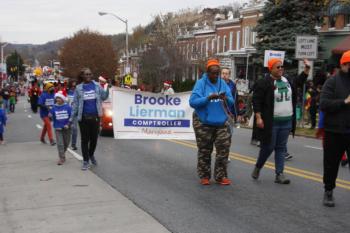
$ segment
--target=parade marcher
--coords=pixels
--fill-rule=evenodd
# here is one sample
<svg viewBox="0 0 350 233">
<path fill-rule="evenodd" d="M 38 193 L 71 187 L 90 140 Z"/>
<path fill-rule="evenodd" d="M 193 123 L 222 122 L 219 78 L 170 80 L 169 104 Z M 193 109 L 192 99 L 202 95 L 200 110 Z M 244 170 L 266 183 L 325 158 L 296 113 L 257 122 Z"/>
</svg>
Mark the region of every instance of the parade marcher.
<svg viewBox="0 0 350 233">
<path fill-rule="evenodd" d="M 220 185 L 230 185 L 232 180 L 228 179 L 227 170 L 227 162 L 229 154 L 231 142 L 231 132 L 228 121 L 229 120 L 229 116 L 227 112 L 227 107 L 231 107 L 234 102 L 231 92 L 225 81 L 220 78 L 220 65 L 219 61 L 212 59 L 207 62 L 207 72 L 196 83 L 193 89 L 189 102 L 191 107 L 195 109 L 193 116 L 193 127 L 195 132 L 198 150 L 198 158 L 197 171 L 202 185 L 209 185 L 211 176 L 211 155 L 213 151 L 213 147 L 215 144 L 216 152 L 216 156 L 214 172 L 214 178 Z"/>
<path fill-rule="evenodd" d="M 10 90 L 9 105 L 10 112 L 13 113 L 15 112 L 15 107 L 17 99 L 16 87 L 15 89 L 15 87 L 11 87 Z"/>
<path fill-rule="evenodd" d="M 61 93 L 56 93 L 55 96 L 55 104 L 50 111 L 50 115 L 52 118 L 53 122 L 53 126 L 55 129 L 56 139 L 59 158 L 57 165 L 61 165 L 65 163 L 66 158 L 65 154 L 69 145 L 70 141 L 71 133 L 70 128 L 72 112 L 72 108 L 66 103 L 66 97 Z"/>
<path fill-rule="evenodd" d="M 4 87 L 1 93 L 3 101 L 3 108 L 5 111 L 5 113 L 9 113 L 10 108 L 9 107 L 9 100 L 10 96 L 9 85 L 8 85 Z"/>
<path fill-rule="evenodd" d="M 78 125 L 77 118 L 73 118 L 71 125 L 72 136 L 71 141 L 71 146 L 72 150 L 77 150 L 77 141 L 78 129 Z M 76 81 L 74 80 L 69 82 L 67 94 L 68 99 L 68 103 L 73 109 L 74 101 L 74 95 L 76 87 Z"/>
<path fill-rule="evenodd" d="M 236 99 L 236 84 L 230 79 L 231 73 L 230 69 L 228 68 L 222 68 L 221 71 L 221 77 L 226 83 L 230 89 L 234 100 Z M 236 106 L 234 102 L 233 105 L 227 109 L 231 114 L 233 116 L 235 123 L 237 118 L 236 111 Z M 230 127 L 231 131 L 231 134 L 233 134 L 233 127 Z M 228 158 L 228 162 L 232 161 L 231 160 L 229 156 Z"/>
<path fill-rule="evenodd" d="M 49 116 L 49 112 L 53 106 L 54 104 L 54 94 L 55 96 L 54 90 L 54 86 L 52 83 L 49 83 L 45 84 L 43 93 L 40 96 L 38 102 L 39 107 L 40 105 L 40 116 L 43 122 L 43 127 L 41 135 L 40 140 L 42 143 L 46 144 L 45 138 L 46 132 L 47 134 L 51 145 L 53 146 L 56 144 L 53 139 L 53 136 L 51 122 Z"/>
<path fill-rule="evenodd" d="M 31 108 L 33 112 L 33 113 L 37 113 L 38 103 L 38 99 L 41 94 L 41 92 L 40 87 L 39 87 L 37 82 L 33 82 L 31 87 L 28 93 L 28 95 L 30 99 Z"/>
<path fill-rule="evenodd" d="M 164 86 L 162 90 L 162 94 L 167 95 L 173 95 L 175 92 L 173 88 L 172 89 L 172 85 L 171 81 L 165 81 L 163 84 Z"/>
<path fill-rule="evenodd" d="M 255 114 L 254 130 L 255 130 L 258 138 L 261 143 L 259 155 L 252 174 L 252 179 L 258 179 L 259 177 L 260 171 L 273 151 L 275 151 L 275 172 L 276 174 L 275 183 L 282 184 L 289 184 L 290 180 L 283 175 L 284 167 L 285 155 L 287 151 L 287 144 L 290 131 L 294 135 L 296 124 L 295 110 L 296 108 L 297 86 L 302 86 L 307 79 L 310 69 L 307 61 L 304 61 L 305 65 L 304 71 L 295 79 L 287 78 L 283 77 L 283 69 L 282 60 L 275 58 L 273 58 L 268 61 L 268 67 L 270 72 L 270 76 L 258 80 L 255 87 L 253 97 L 253 106 Z"/>
<path fill-rule="evenodd" d="M 350 50 L 342 55 L 340 62 L 341 68 L 336 76 L 327 80 L 324 85 L 321 94 L 320 107 L 324 114 L 324 130 L 325 132 L 323 150 L 324 148 L 324 173 L 323 177 L 324 187 L 325 190 L 323 204 L 328 207 L 334 207 L 335 205 L 333 194 L 333 190 L 336 186 L 336 180 L 341 159 L 343 154 L 350 144 L 350 96 Z"/>
<path fill-rule="evenodd" d="M 83 68 L 80 73 L 79 78 L 82 82 L 76 88 L 73 103 L 74 101 L 73 110 L 73 117 L 77 118 L 80 127 L 81 137 L 81 144 L 82 148 L 83 160 L 82 170 L 86 170 L 90 167 L 89 161 L 90 159 L 93 165 L 97 165 L 97 162 L 95 158 L 94 153 L 96 148 L 98 136 L 100 125 L 100 118 L 102 115 L 102 102 L 108 98 L 109 92 L 108 87 L 106 91 L 104 91 L 99 84 L 93 80 L 93 74 L 89 68 Z"/>
<path fill-rule="evenodd" d="M 99 83 L 100 85 L 103 90 L 106 90 L 108 86 L 107 81 L 103 76 L 99 76 L 98 81 L 99 79 Z"/>
<path fill-rule="evenodd" d="M 1 108 L 0 109 L 0 145 L 4 144 L 4 127 L 5 129 L 7 119 L 5 110 Z"/>
</svg>

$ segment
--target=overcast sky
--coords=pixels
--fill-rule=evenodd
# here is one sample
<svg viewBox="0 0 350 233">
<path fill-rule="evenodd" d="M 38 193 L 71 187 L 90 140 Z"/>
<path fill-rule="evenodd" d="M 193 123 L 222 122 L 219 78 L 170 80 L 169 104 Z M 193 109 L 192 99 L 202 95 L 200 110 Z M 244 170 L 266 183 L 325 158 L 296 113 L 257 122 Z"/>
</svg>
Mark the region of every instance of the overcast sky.
<svg viewBox="0 0 350 233">
<path fill-rule="evenodd" d="M 129 22 L 129 32 L 134 27 L 138 25 L 145 25 L 151 21 L 153 16 L 160 13 L 173 12 L 182 9 L 200 7 L 216 7 L 218 6 L 232 4 L 235 0 L 134 0 L 34 0 L 0 0 L 0 42 L 6 41 L 13 43 L 29 43 L 40 44 L 66 37 L 72 36 L 72 34 L 80 29 L 87 28 L 98 31 L 104 34 L 115 34 L 125 32 L 125 24 L 110 16 L 99 16 L 97 12 L 102 11 L 111 12 L 123 18 L 127 18 Z M 243 0 L 236 0 L 239 2 L 246 2 Z"/>
</svg>

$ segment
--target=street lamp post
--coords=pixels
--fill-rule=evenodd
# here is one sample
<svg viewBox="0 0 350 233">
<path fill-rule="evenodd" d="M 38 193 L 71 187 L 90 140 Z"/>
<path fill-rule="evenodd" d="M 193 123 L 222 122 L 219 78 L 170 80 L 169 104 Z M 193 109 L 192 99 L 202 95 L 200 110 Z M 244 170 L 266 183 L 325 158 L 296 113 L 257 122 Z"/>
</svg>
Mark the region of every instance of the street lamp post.
<svg viewBox="0 0 350 233">
<path fill-rule="evenodd" d="M 129 50 L 128 46 L 129 48 L 128 33 L 128 21 L 127 19 L 123 19 L 116 15 L 112 13 L 104 12 L 99 12 L 97 13 L 101 16 L 108 15 L 110 15 L 116 18 L 124 23 L 125 23 L 126 27 L 126 66 L 128 68 L 124 70 L 126 71 L 129 67 Z"/>
</svg>

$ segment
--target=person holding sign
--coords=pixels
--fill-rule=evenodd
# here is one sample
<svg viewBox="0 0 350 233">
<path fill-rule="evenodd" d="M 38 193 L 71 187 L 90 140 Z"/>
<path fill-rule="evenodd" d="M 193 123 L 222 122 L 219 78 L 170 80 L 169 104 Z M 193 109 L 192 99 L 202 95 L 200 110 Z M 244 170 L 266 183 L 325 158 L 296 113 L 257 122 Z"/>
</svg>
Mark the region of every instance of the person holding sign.
<svg viewBox="0 0 350 233">
<path fill-rule="evenodd" d="M 350 144 L 350 63 L 350 50 L 342 55 L 340 62 L 341 69 L 335 77 L 328 79 L 325 83 L 321 92 L 320 108 L 324 113 L 324 132 L 325 132 L 323 145 L 324 155 L 324 173 L 323 177 L 324 187 L 325 190 L 323 204 L 328 207 L 334 207 L 335 205 L 333 194 L 333 190 L 336 186 L 336 182 L 338 171 L 342 156 Z"/>
<path fill-rule="evenodd" d="M 88 68 L 83 68 L 80 73 L 79 78 L 82 83 L 77 86 L 74 94 L 73 117 L 77 119 L 80 127 L 81 137 L 81 144 L 82 148 L 83 160 L 82 170 L 86 170 L 90 167 L 89 160 L 91 160 L 92 164 L 96 166 L 97 164 L 94 154 L 96 148 L 98 136 L 100 125 L 100 118 L 102 115 L 102 102 L 108 98 L 109 92 L 109 87 L 105 92 L 99 84 L 93 80 L 92 71 Z"/>
<path fill-rule="evenodd" d="M 285 177 L 283 173 L 284 169 L 285 154 L 287 150 L 287 144 L 289 135 L 292 130 L 294 136 L 296 125 L 296 114 L 297 87 L 304 84 L 310 71 L 310 67 L 307 61 L 305 61 L 305 69 L 297 78 L 293 79 L 283 77 L 283 61 L 277 58 L 273 58 L 268 61 L 268 67 L 271 75 L 257 81 L 253 95 L 253 106 L 255 114 L 254 130 L 259 141 L 261 142 L 259 155 L 256 164 L 252 173 L 252 178 L 256 180 L 259 178 L 260 171 L 273 151 L 275 151 L 275 172 L 276 174 L 275 183 L 282 184 L 289 184 L 290 180 Z"/>
<path fill-rule="evenodd" d="M 191 107 L 195 109 L 193 116 L 193 127 L 195 132 L 198 150 L 198 158 L 197 171 L 202 185 L 209 185 L 211 176 L 211 155 L 213 151 L 213 147 L 215 144 L 216 152 L 216 158 L 214 172 L 214 178 L 216 182 L 222 185 L 230 185 L 231 183 L 227 176 L 227 164 L 231 143 L 231 131 L 229 127 L 228 120 L 229 116 L 227 111 L 227 107 L 231 107 L 234 102 L 230 89 L 224 80 L 220 78 L 220 65 L 219 61 L 212 59 L 207 62 L 207 72 L 196 83 L 193 89 L 189 102 Z"/>
</svg>

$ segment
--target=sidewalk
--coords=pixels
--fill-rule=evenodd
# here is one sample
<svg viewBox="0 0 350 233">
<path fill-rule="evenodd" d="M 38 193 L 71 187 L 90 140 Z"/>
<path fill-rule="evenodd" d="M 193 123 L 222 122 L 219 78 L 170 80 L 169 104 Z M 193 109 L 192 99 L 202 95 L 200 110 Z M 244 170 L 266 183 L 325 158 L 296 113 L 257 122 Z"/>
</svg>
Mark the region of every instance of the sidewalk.
<svg viewBox="0 0 350 233">
<path fill-rule="evenodd" d="M 0 233 L 75 233 L 79 232 L 90 233 L 156 233 L 169 232 L 149 215 L 137 207 L 129 200 L 123 196 L 90 171 L 81 171 L 79 162 L 68 153 L 66 165 L 57 166 L 57 148 L 41 144 L 36 143 L 16 143 L 0 146 Z"/>
</svg>

